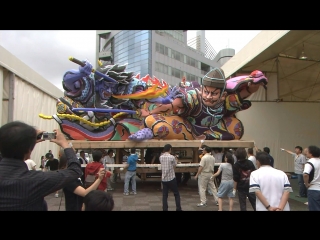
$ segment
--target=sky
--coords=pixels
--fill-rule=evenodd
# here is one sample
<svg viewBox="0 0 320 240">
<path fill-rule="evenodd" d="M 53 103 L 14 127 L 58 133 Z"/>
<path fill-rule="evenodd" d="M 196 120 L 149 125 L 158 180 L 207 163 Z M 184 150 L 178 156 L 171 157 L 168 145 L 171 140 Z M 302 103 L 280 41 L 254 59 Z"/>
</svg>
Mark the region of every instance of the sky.
<svg viewBox="0 0 320 240">
<path fill-rule="evenodd" d="M 68 60 L 70 56 L 82 60 L 87 59 L 95 68 L 96 34 L 96 30 L 0 30 L 0 45 L 46 79 L 62 90 L 62 79 L 65 72 L 71 69 L 78 69 L 78 65 Z M 237 53 L 255 37 L 261 30 L 205 30 L 205 37 L 217 53 L 222 49 L 227 48 L 233 48 Z M 188 30 L 188 39 L 196 37 L 196 30 Z"/>
</svg>

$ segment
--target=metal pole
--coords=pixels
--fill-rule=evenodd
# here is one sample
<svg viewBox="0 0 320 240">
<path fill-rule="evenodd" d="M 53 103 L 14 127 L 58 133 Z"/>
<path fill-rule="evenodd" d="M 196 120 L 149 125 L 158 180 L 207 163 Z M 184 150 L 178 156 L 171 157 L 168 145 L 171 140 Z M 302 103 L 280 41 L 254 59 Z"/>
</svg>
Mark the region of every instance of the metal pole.
<svg viewBox="0 0 320 240">
<path fill-rule="evenodd" d="M 8 111 L 8 122 L 9 122 L 13 121 L 14 117 L 14 97 L 15 79 L 15 74 L 11 72 L 10 71 L 9 80 L 9 94 Z"/>
<path fill-rule="evenodd" d="M 0 99 L 2 100 L 0 106 L 0 126 L 4 125 L 3 124 L 2 122 L 3 114 L 3 101 L 4 103 L 3 96 L 4 87 L 3 82 L 4 82 L 3 79 L 3 69 L 0 65 Z"/>
<path fill-rule="evenodd" d="M 281 98 L 279 96 L 279 60 L 277 57 L 276 61 L 276 65 L 277 79 L 277 99 Z"/>
</svg>

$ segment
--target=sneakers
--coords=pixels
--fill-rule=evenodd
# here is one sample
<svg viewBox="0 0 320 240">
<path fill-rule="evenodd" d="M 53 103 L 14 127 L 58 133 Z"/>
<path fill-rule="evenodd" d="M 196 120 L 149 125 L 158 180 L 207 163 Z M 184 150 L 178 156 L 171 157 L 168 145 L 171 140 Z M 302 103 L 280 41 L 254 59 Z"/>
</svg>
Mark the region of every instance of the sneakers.
<svg viewBox="0 0 320 240">
<path fill-rule="evenodd" d="M 123 193 L 123 195 L 128 196 L 130 194 L 128 193 Z"/>
<path fill-rule="evenodd" d="M 201 203 L 197 204 L 197 207 L 206 207 L 208 205 L 205 203 Z"/>
<path fill-rule="evenodd" d="M 133 192 L 130 192 L 131 195 L 136 195 L 138 193 L 131 191 Z"/>
<path fill-rule="evenodd" d="M 58 192 L 57 194 L 56 192 L 55 197 L 58 198 L 59 196 Z"/>
<path fill-rule="evenodd" d="M 303 203 L 306 205 L 308 205 L 308 202 Z"/>
<path fill-rule="evenodd" d="M 220 203 L 216 202 L 216 206 L 219 206 L 219 204 Z"/>
</svg>

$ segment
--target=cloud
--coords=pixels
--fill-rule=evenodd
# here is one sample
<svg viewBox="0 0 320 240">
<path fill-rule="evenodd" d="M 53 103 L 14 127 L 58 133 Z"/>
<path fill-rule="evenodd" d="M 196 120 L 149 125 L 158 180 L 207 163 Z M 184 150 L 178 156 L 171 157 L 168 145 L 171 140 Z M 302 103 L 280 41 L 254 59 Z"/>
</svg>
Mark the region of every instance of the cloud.
<svg viewBox="0 0 320 240">
<path fill-rule="evenodd" d="M 85 31 L 75 30 L 65 30 L 61 31 L 51 30 L 35 30 L 31 31 L 0 31 L 0 44 L 6 49 L 37 72 L 46 79 L 51 82 L 59 88 L 62 89 L 62 79 L 65 72 L 70 69 L 78 69 L 78 65 L 67 59 L 71 56 L 81 60 L 88 59 L 95 68 L 96 64 L 95 62 L 96 40 L 96 30 L 90 30 Z"/>
<path fill-rule="evenodd" d="M 65 72 L 71 69 L 78 69 L 78 65 L 68 60 L 70 56 L 74 57 L 80 60 L 89 60 L 94 68 L 98 65 L 95 61 L 96 57 L 96 30 L 25 30 L 21 31 L 17 30 L 0 30 L 0 44 L 6 49 L 30 67 L 59 88 L 62 89 L 62 79 Z M 257 30 L 205 30 L 205 36 L 215 51 L 218 52 L 222 49 L 229 47 L 235 49 L 236 53 L 240 51 L 245 45 L 261 31 Z M 188 30 L 188 39 L 192 38 L 196 36 L 196 30 Z"/>
</svg>

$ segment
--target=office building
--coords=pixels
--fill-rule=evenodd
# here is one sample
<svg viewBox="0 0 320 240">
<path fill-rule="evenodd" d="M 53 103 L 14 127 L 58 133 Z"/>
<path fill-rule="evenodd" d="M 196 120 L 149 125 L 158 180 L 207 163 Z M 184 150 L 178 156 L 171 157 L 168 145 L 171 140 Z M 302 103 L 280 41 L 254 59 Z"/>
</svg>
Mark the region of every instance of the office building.
<svg viewBox="0 0 320 240">
<path fill-rule="evenodd" d="M 196 81 L 200 82 L 201 78 L 214 67 L 219 67 L 235 54 L 234 49 L 226 49 L 222 50 L 217 54 L 204 37 L 204 30 L 197 31 L 197 37 L 187 44 L 187 30 L 97 30 L 96 42 L 97 44 L 96 59 L 111 65 L 116 64 L 122 65 L 127 64 L 126 71 L 138 74 L 142 77 L 148 74 L 152 77 L 154 76 L 167 82 L 172 85 L 177 85 L 184 76 L 187 81 Z"/>
</svg>

